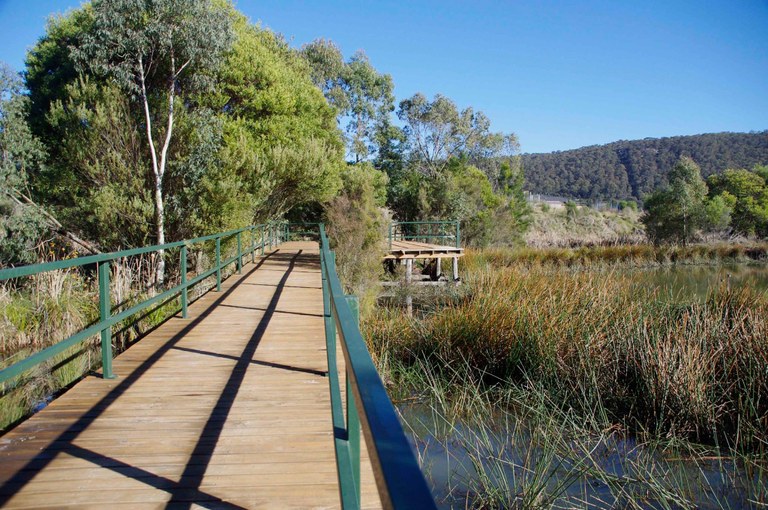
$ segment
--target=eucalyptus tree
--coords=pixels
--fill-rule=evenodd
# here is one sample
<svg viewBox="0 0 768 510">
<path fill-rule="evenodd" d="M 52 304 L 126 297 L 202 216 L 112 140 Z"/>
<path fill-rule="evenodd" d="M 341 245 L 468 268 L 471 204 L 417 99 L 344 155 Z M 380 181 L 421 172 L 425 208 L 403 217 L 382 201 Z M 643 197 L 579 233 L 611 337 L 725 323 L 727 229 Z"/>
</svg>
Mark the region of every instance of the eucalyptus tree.
<svg viewBox="0 0 768 510">
<path fill-rule="evenodd" d="M 346 112 L 349 107 L 349 99 L 343 87 L 343 76 L 345 68 L 344 58 L 340 48 L 333 41 L 324 39 L 318 39 L 301 47 L 301 55 L 308 62 L 312 81 L 323 93 L 330 104 L 336 108 L 339 113 Z"/>
<path fill-rule="evenodd" d="M 685 156 L 680 158 L 678 162 L 669 173 L 669 186 L 656 191 L 646 198 L 645 203 L 646 211 L 642 218 L 647 233 L 650 239 L 655 242 L 666 241 L 679 241 L 685 244 L 693 238 L 704 224 L 706 219 L 706 198 L 708 191 L 707 185 L 702 178 L 699 166 L 690 158 Z"/>
<path fill-rule="evenodd" d="M 322 90 L 329 103 L 337 109 L 340 123 L 345 123 L 344 128 L 347 134 L 347 150 L 356 162 L 367 160 L 379 151 L 379 126 L 387 124 L 394 109 L 394 86 L 392 78 L 389 74 L 379 73 L 373 66 L 368 57 L 362 50 L 357 51 L 346 63 L 338 46 L 330 40 L 319 39 L 302 47 L 301 53 L 310 65 L 313 82 Z"/>
<path fill-rule="evenodd" d="M 357 51 L 347 64 L 344 75 L 344 87 L 349 99 L 349 108 L 347 113 L 350 118 L 347 128 L 351 152 L 357 162 L 367 159 L 376 149 L 376 125 L 384 122 L 394 109 L 393 81 L 390 75 L 378 73 L 363 51 Z"/>
<path fill-rule="evenodd" d="M 768 236 L 768 187 L 765 179 L 761 174 L 765 175 L 764 167 L 757 166 L 751 171 L 743 169 L 727 169 L 721 174 L 711 175 L 707 180 L 712 202 L 719 197 L 727 203 L 730 202 L 731 206 L 732 220 L 731 225 L 736 232 L 743 235 L 764 237 Z M 717 208 L 714 204 L 711 208 Z"/>
<path fill-rule="evenodd" d="M 400 102 L 397 115 L 405 125 L 405 130 L 412 153 L 411 158 L 417 169 L 430 178 L 438 177 L 447 167 L 450 159 L 454 157 L 463 156 L 476 165 L 495 157 L 513 154 L 517 147 L 517 142 L 514 134 L 495 133 L 490 131 L 490 121 L 484 113 L 469 107 L 459 111 L 454 102 L 445 96 L 437 94 L 431 102 L 421 92 Z"/>
<path fill-rule="evenodd" d="M 165 244 L 164 179 L 168 162 L 179 98 L 212 87 L 211 74 L 220 63 L 224 52 L 230 48 L 233 39 L 230 16 L 225 8 L 208 0 L 94 0 L 91 6 L 93 19 L 91 28 L 83 37 L 81 46 L 72 50 L 80 72 L 89 72 L 110 78 L 140 103 L 143 114 L 143 127 L 151 159 L 156 239 L 157 244 Z M 164 255 L 160 252 L 156 275 L 157 284 L 163 283 L 165 270 Z"/>
</svg>

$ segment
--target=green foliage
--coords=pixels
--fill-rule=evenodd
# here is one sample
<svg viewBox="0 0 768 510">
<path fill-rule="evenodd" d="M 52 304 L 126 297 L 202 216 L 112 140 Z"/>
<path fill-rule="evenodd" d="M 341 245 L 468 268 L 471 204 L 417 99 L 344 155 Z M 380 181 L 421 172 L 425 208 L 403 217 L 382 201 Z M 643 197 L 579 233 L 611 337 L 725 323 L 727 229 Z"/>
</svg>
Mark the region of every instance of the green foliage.
<svg viewBox="0 0 768 510">
<path fill-rule="evenodd" d="M 39 170 L 45 156 L 45 151 L 41 143 L 32 133 L 25 119 L 28 100 L 21 92 L 21 81 L 19 76 L 12 72 L 8 66 L 0 63 L 0 266 L 30 263 L 35 260 L 35 248 L 46 231 L 46 224 L 40 212 L 29 200 L 29 173 Z"/>
<path fill-rule="evenodd" d="M 632 200 L 620 200 L 618 203 L 618 209 L 624 211 L 622 210 L 629 209 L 627 210 L 637 211 L 638 207 L 636 201 Z"/>
<path fill-rule="evenodd" d="M 236 41 L 222 68 L 219 79 L 219 94 L 211 100 L 226 113 L 223 117 L 224 142 L 221 153 L 221 159 L 225 172 L 239 180 L 252 205 L 251 211 L 254 218 L 267 219 L 279 217 L 296 205 L 326 201 L 333 197 L 341 185 L 339 173 L 343 167 L 343 144 L 336 126 L 334 109 L 328 105 L 320 91 L 311 83 L 309 66 L 279 35 L 248 24 L 243 16 L 235 20 Z"/>
<path fill-rule="evenodd" d="M 27 82 L 35 109 L 44 113 L 35 125 L 52 151 L 47 170 L 34 177 L 39 198 L 55 208 L 65 224 L 109 250 L 155 242 L 159 203 L 162 207 L 164 232 L 172 239 L 187 238 L 278 217 L 297 204 L 328 201 L 342 185 L 338 175 L 343 165 L 343 145 L 333 110 L 312 83 L 308 64 L 280 36 L 252 25 L 226 2 L 155 2 L 139 13 L 130 2 L 90 4 L 50 23 L 48 32 L 28 56 Z M 126 54 L 109 59 L 110 51 L 125 42 Z M 126 40 L 126 31 L 140 31 L 136 39 Z M 168 31 L 160 30 L 171 18 L 176 24 Z M 158 202 L 155 190 L 159 183 L 163 201 Z M 142 98 L 142 71 L 148 92 Z M 151 122 L 152 139 L 147 139 L 147 122 Z M 143 44 L 156 49 L 145 54 Z M 171 105 L 174 119 L 168 123 Z"/>
<path fill-rule="evenodd" d="M 179 92 L 210 85 L 209 73 L 218 66 L 222 54 L 232 43 L 231 14 L 209 0 L 162 0 L 144 3 L 133 0 L 95 0 L 90 4 L 93 15 L 93 29 L 85 32 L 81 45 L 71 50 L 79 71 L 87 70 L 99 75 L 113 77 L 119 86 L 131 92 L 135 98 L 156 97 L 161 101 L 168 101 L 164 91 L 170 88 Z"/>
<path fill-rule="evenodd" d="M 747 168 L 768 162 L 768 132 L 757 133 L 722 133 L 616 142 L 609 144 L 543 154 L 523 154 L 523 163 L 528 173 L 529 189 L 538 193 L 583 198 L 632 198 L 639 200 L 656 189 L 668 184 L 667 176 L 681 155 L 688 155 L 700 165 L 704 178 L 728 168 Z"/>
<path fill-rule="evenodd" d="M 530 209 L 523 191 L 524 177 L 520 158 L 512 155 L 517 149 L 516 138 L 512 135 L 491 132 L 489 119 L 482 113 L 469 108 L 459 111 L 453 101 L 438 94 L 431 102 L 420 93 L 399 103 L 398 117 L 406 124 L 402 131 L 383 125 L 380 133 L 384 157 L 376 160 L 386 168 L 391 180 L 388 202 L 400 220 L 455 219 L 461 222 L 463 243 L 468 245 L 513 244 L 520 241 L 530 222 Z M 391 157 L 398 151 L 401 157 Z M 500 160 L 505 153 L 508 157 Z"/>
<path fill-rule="evenodd" d="M 703 181 L 698 165 L 690 158 L 682 157 L 671 171 L 669 177 L 670 187 L 655 192 L 645 200 L 646 212 L 642 220 L 646 227 L 646 231 L 650 240 L 656 243 L 666 241 L 680 242 L 684 244 L 695 238 L 699 231 L 705 224 L 706 215 L 705 206 L 705 201 L 707 193 L 707 184 Z"/>
<path fill-rule="evenodd" d="M 431 102 L 420 92 L 411 97 L 400 102 L 397 114 L 400 120 L 405 123 L 405 130 L 411 150 L 410 159 L 414 167 L 429 177 L 434 178 L 444 171 L 452 158 L 463 156 L 473 163 L 490 161 L 492 157 L 499 156 L 506 150 L 513 152 L 517 146 L 516 137 L 512 134 L 508 135 L 490 132 L 490 121 L 484 114 L 469 107 L 459 111 L 452 100 L 438 93 Z"/>
<path fill-rule="evenodd" d="M 26 87 L 29 91 L 30 103 L 30 124 L 34 132 L 46 146 L 54 160 L 57 152 L 57 137 L 51 138 L 46 117 L 53 102 L 65 100 L 67 93 L 66 86 L 74 82 L 78 76 L 75 61 L 71 55 L 71 48 L 81 46 L 86 34 L 93 29 L 93 12 L 91 4 L 85 4 L 79 9 L 70 10 L 66 15 L 57 15 L 49 18 L 45 33 L 28 53 L 26 60 L 26 70 L 24 74 Z"/>
<path fill-rule="evenodd" d="M 311 67 L 313 81 L 323 92 L 328 100 L 337 110 L 341 121 L 346 121 L 347 144 L 348 150 L 356 162 L 368 159 L 380 146 L 379 126 L 386 124 L 390 114 L 394 109 L 393 81 L 390 75 L 379 73 L 371 64 L 366 54 L 362 51 L 357 51 L 345 64 L 340 50 L 333 42 L 319 39 L 302 47 L 302 54 Z"/>
<path fill-rule="evenodd" d="M 736 199 L 726 191 L 707 200 L 705 206 L 705 213 L 706 219 L 705 223 L 707 230 L 716 232 L 720 231 L 724 231 L 730 226 L 732 219 L 732 214 Z"/>
<path fill-rule="evenodd" d="M 752 171 L 761 177 L 767 182 L 768 182 L 768 164 L 762 164 L 764 165 L 756 164 L 752 167 Z"/>
<path fill-rule="evenodd" d="M 339 195 L 329 202 L 325 209 L 326 222 L 330 239 L 337 254 L 337 270 L 347 293 L 354 294 L 361 298 L 363 310 L 370 310 L 375 303 L 382 266 L 381 262 L 384 251 L 384 241 L 389 218 L 384 207 L 388 180 L 385 173 L 375 169 L 369 162 L 347 166 L 341 173 L 343 185 Z"/>
<path fill-rule="evenodd" d="M 323 93 L 331 105 L 335 107 L 340 114 L 349 108 L 349 98 L 344 88 L 343 77 L 345 70 L 344 58 L 340 48 L 330 40 L 316 39 L 311 43 L 304 45 L 301 49 L 301 53 L 310 66 L 312 81 Z"/>
<path fill-rule="evenodd" d="M 60 221 L 81 233 L 87 238 L 97 240 L 102 249 L 111 250 L 144 245 L 150 238 L 154 216 L 150 182 L 148 178 L 144 143 L 135 121 L 128 96 L 112 83 L 99 84 L 95 79 L 83 77 L 64 87 L 67 99 L 54 101 L 47 116 L 50 138 L 58 140 L 57 157 L 40 176 L 40 190 L 49 202 L 55 203 Z"/>
<path fill-rule="evenodd" d="M 729 204 L 732 218 L 731 225 L 734 231 L 743 235 L 764 237 L 768 236 L 768 188 L 764 177 L 758 172 L 765 172 L 761 167 L 757 167 L 754 171 L 729 169 L 719 175 L 712 175 L 707 180 L 713 200 L 722 197 L 723 204 Z"/>
<path fill-rule="evenodd" d="M 397 210 L 400 215 L 403 210 L 412 211 L 413 217 L 420 219 L 453 219 L 461 221 L 462 243 L 469 246 L 482 246 L 504 244 L 508 245 L 520 242 L 530 223 L 530 209 L 522 191 L 522 175 L 505 166 L 508 179 L 503 192 L 497 194 L 484 172 L 460 159 L 453 158 L 443 173 L 431 179 L 419 172 L 409 171 L 399 183 L 398 197 L 401 201 Z"/>
<path fill-rule="evenodd" d="M 518 244 L 522 242 L 523 235 L 529 230 L 532 219 L 532 210 L 523 189 L 525 182 L 525 178 L 520 158 L 514 157 L 507 161 L 501 163 L 499 174 L 500 192 L 505 198 L 502 202 L 501 207 L 497 209 L 491 230 L 492 234 L 491 244 Z"/>
</svg>

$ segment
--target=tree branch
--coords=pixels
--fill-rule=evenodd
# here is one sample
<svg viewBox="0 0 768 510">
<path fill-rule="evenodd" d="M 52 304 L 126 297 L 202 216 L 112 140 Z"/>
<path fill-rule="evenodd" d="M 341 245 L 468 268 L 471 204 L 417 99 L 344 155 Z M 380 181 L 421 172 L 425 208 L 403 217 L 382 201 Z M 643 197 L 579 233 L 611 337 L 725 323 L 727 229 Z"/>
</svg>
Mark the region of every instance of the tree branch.
<svg viewBox="0 0 768 510">
<path fill-rule="evenodd" d="M 146 128 L 153 166 L 153 171 L 156 177 L 160 176 L 156 151 L 152 135 L 151 120 L 145 80 L 145 70 L 143 60 L 140 54 L 138 58 L 142 97 L 146 122 Z"/>
<path fill-rule="evenodd" d="M 20 205 L 28 205 L 34 207 L 47 221 L 50 226 L 60 235 L 66 238 L 85 249 L 92 254 L 101 254 L 100 250 L 96 248 L 93 244 L 81 238 L 65 228 L 56 218 L 26 195 L 16 190 L 8 189 L 2 190 L 15 202 Z"/>
</svg>

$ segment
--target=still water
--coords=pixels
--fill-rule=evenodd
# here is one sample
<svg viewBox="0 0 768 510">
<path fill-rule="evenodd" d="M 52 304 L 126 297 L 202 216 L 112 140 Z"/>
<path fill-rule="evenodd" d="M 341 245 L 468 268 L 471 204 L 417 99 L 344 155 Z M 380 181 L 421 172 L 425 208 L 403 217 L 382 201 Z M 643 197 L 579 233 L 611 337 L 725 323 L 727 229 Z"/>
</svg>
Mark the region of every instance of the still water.
<svg viewBox="0 0 768 510">
<path fill-rule="evenodd" d="M 407 432 L 411 433 L 412 445 L 417 452 L 439 508 L 593 508 L 598 509 L 631 508 L 663 509 L 668 508 L 734 509 L 765 508 L 768 503 L 768 467 L 738 459 L 705 454 L 682 453 L 639 444 L 632 438 L 609 432 L 593 436 L 569 437 L 550 423 L 536 423 L 500 414 L 495 421 L 471 425 L 461 420 L 449 420 L 426 404 L 410 404 L 398 407 Z"/>
<path fill-rule="evenodd" d="M 764 292 L 768 292 L 768 265 L 763 264 L 755 265 L 731 265 L 709 266 L 705 265 L 687 266 L 677 266 L 661 268 L 631 270 L 630 274 L 635 277 L 638 285 L 657 289 L 660 295 L 673 297 L 678 300 L 705 299 L 709 292 L 720 287 L 736 289 L 742 287 L 749 287 Z"/>
<path fill-rule="evenodd" d="M 653 509 L 674 508 L 731 509 L 768 508 L 768 466 L 763 462 L 718 455 L 712 452 L 691 452 L 640 444 L 633 437 L 610 432 L 590 437 L 567 437 L 569 430 L 551 430 L 551 424 L 532 423 L 509 412 L 501 412 L 481 423 L 447 418 L 428 404 L 411 403 L 399 407 L 402 420 L 422 463 L 440 508 L 646 508 Z M 768 265 L 691 266 L 631 270 L 630 275 L 637 286 L 655 291 L 659 297 L 679 301 L 703 300 L 715 289 L 748 287 L 768 293 Z"/>
</svg>

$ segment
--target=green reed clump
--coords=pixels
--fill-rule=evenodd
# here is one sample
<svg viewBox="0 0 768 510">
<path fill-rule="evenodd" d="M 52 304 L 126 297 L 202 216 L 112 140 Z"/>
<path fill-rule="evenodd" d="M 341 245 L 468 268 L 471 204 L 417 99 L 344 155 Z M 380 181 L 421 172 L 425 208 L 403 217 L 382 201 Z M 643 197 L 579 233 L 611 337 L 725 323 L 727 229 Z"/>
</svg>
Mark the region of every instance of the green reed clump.
<svg viewBox="0 0 768 510">
<path fill-rule="evenodd" d="M 0 285 L 0 368 L 4 368 L 68 337 L 99 321 L 97 280 L 85 270 L 74 268 L 46 272 Z M 100 339 L 94 336 L 30 370 L 13 380 L 0 385 L 0 431 L 6 430 L 44 404 L 56 394 L 101 364 Z M 112 314 L 125 310 L 162 292 L 151 284 L 154 268 L 150 259 L 137 258 L 112 262 L 111 289 Z M 118 354 L 138 338 L 179 311 L 180 305 L 179 299 L 175 298 L 153 306 L 120 322 L 112 328 L 113 354 Z M 195 299 L 211 288 L 212 282 L 201 283 L 190 291 L 190 301 Z M 166 288 L 177 284 L 180 276 L 170 266 Z M 223 271 L 225 278 L 235 270 L 230 267 Z"/>
<path fill-rule="evenodd" d="M 748 288 L 732 291 L 724 288 L 712 293 L 705 302 L 680 303 L 666 300 L 651 291 L 637 288 L 629 277 L 617 272 L 569 271 L 519 265 L 490 267 L 477 261 L 471 259 L 465 281 L 469 291 L 450 304 L 421 317 L 411 318 L 395 310 L 380 310 L 367 318 L 363 326 L 376 358 L 408 364 L 417 359 L 432 360 L 439 368 L 466 362 L 487 382 L 503 380 L 512 385 L 531 380 L 546 390 L 556 405 L 586 415 L 599 408 L 603 426 L 641 431 L 655 437 L 673 437 L 722 444 L 748 451 L 765 451 L 768 433 L 768 298 Z"/>
<path fill-rule="evenodd" d="M 38 274 L 30 278 L 22 288 L 4 285 L 0 291 L 0 368 L 8 366 L 57 341 L 67 337 L 84 328 L 98 317 L 98 305 L 92 283 L 75 271 L 60 270 Z M 0 431 L 24 417 L 54 392 L 76 380 L 91 368 L 98 357 L 96 341 L 89 341 L 71 348 L 16 379 L 0 385 Z"/>
<path fill-rule="evenodd" d="M 0 289 L 0 360 L 7 358 L 22 349 L 39 348 L 48 345 L 47 339 L 53 336 L 65 337 L 84 328 L 87 324 L 98 316 L 98 306 L 92 286 L 85 278 L 73 271 L 57 270 L 31 276 L 22 288 L 15 288 L 7 284 Z"/>
</svg>

